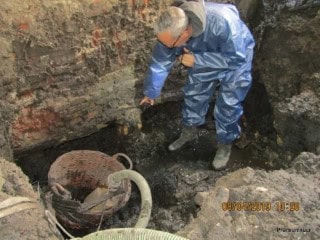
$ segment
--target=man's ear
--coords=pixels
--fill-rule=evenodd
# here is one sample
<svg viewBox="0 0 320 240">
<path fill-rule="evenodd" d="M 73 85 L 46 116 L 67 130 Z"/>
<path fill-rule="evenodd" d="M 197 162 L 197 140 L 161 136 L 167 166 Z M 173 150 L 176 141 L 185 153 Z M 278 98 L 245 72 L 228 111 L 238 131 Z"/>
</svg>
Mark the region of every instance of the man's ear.
<svg viewBox="0 0 320 240">
<path fill-rule="evenodd" d="M 187 29 L 183 32 L 183 37 L 188 37 L 189 38 L 192 34 L 192 25 L 188 25 Z"/>
</svg>

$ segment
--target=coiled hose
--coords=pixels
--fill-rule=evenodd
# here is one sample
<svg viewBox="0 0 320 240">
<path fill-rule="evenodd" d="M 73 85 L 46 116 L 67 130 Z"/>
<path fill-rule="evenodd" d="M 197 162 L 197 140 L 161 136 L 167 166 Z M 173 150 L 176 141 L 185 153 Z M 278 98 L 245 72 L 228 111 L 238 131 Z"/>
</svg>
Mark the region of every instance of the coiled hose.
<svg viewBox="0 0 320 240">
<path fill-rule="evenodd" d="M 152 207 L 152 198 L 150 189 L 148 184 L 142 175 L 141 176 L 138 172 L 131 170 L 122 170 L 117 172 L 116 172 L 109 175 L 108 180 L 108 186 L 111 190 L 113 188 L 117 189 L 120 185 L 122 180 L 127 179 L 129 179 L 134 182 L 137 186 L 140 192 L 141 198 L 141 208 L 137 223 L 136 222 L 135 228 L 146 228 L 148 223 L 150 219 Z"/>
<path fill-rule="evenodd" d="M 120 229 L 115 229 L 105 230 L 93 233 L 86 236 L 82 238 L 77 238 L 73 240 L 130 240 L 188 240 L 188 239 L 175 235 L 165 232 L 154 230 L 142 228 L 118 228 Z"/>
</svg>

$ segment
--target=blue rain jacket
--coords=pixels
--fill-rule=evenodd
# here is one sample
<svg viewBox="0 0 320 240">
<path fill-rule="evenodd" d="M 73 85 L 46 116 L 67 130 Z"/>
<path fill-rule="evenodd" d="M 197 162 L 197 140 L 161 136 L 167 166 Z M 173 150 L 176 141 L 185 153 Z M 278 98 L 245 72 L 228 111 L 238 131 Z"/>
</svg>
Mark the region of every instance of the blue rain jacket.
<svg viewBox="0 0 320 240">
<path fill-rule="evenodd" d="M 252 35 L 245 24 L 243 23 L 235 6 L 229 4 L 209 3 L 205 3 L 206 21 L 204 32 L 195 37 L 191 37 L 185 46 L 177 48 L 169 48 L 159 42 L 154 47 L 151 61 L 144 84 L 144 94 L 150 98 L 154 99 L 159 97 L 161 90 L 177 56 L 181 54 L 184 47 L 193 52 L 195 59 L 195 63 L 193 67 L 188 69 L 189 76 L 184 89 L 185 98 L 183 108 L 183 124 L 189 126 L 197 126 L 202 125 L 205 121 L 205 116 L 208 110 L 208 106 L 217 85 L 219 85 L 219 92 L 214 111 L 218 143 L 230 143 L 240 135 L 241 129 L 239 125 L 239 120 L 243 112 L 241 104 L 245 97 L 251 85 L 251 72 L 254 42 Z"/>
</svg>

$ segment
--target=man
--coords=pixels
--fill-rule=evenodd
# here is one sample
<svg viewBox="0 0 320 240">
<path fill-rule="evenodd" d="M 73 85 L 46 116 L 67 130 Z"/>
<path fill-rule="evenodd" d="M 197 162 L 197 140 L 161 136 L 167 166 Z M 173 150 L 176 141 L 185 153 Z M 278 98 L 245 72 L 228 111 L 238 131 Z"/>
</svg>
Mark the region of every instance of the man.
<svg viewBox="0 0 320 240">
<path fill-rule="evenodd" d="M 169 150 L 173 151 L 178 149 L 197 136 L 197 126 L 204 124 L 209 104 L 218 84 L 219 92 L 215 103 L 214 114 L 218 147 L 213 162 L 214 169 L 219 170 L 225 168 L 229 160 L 233 141 L 239 138 L 241 131 L 239 120 L 243 112 L 242 103 L 251 85 L 251 71 L 254 43 L 252 35 L 246 26 L 239 17 L 239 14 L 235 6 L 229 4 L 209 3 L 203 3 L 203 1 L 177 1 L 160 15 L 155 25 L 155 31 L 158 41 L 154 48 L 151 63 L 144 84 L 144 97 L 140 103 L 153 105 L 155 100 L 160 94 L 161 90 L 177 56 L 180 62 L 188 68 L 188 80 L 184 87 L 183 122 L 181 136 L 169 146 Z"/>
</svg>

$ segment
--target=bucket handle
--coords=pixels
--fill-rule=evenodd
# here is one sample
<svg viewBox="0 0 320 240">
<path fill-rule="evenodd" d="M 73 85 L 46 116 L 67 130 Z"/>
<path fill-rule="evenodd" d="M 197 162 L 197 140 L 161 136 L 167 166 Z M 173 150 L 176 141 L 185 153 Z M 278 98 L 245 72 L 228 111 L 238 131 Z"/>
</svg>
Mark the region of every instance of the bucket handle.
<svg viewBox="0 0 320 240">
<path fill-rule="evenodd" d="M 116 160 L 117 160 L 118 157 L 122 157 L 126 159 L 129 164 L 129 168 L 128 169 L 132 170 L 133 166 L 132 160 L 125 154 L 123 153 L 119 153 L 115 154 L 111 157 Z"/>
</svg>

